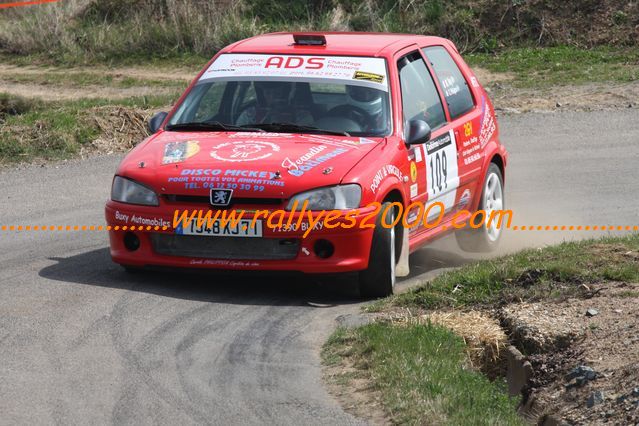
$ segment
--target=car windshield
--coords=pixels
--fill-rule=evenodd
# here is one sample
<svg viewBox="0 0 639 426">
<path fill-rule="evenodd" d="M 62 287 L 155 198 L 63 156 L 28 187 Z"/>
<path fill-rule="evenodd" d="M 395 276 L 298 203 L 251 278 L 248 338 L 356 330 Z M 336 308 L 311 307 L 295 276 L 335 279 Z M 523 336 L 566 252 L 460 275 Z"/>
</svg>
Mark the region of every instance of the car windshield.
<svg viewBox="0 0 639 426">
<path fill-rule="evenodd" d="M 260 131 L 314 133 L 331 133 L 355 136 L 385 136 L 390 133 L 391 121 L 385 62 L 379 58 L 358 58 L 350 62 L 341 57 L 279 57 L 282 68 L 269 66 L 269 55 L 227 55 L 219 57 L 224 59 L 221 65 L 218 58 L 203 75 L 176 110 L 167 127 L 184 130 L 191 126 L 195 130 L 202 130 L 204 125 L 210 124 L 231 129 L 242 127 L 249 131 Z M 251 58 L 260 65 L 247 68 L 238 67 L 238 61 L 244 63 Z M 305 61 L 310 62 L 311 69 L 295 66 Z M 338 63 L 347 69 L 335 73 Z M 283 68 L 288 62 L 295 65 L 294 69 Z M 323 68 L 319 70 L 314 68 L 322 64 Z"/>
</svg>

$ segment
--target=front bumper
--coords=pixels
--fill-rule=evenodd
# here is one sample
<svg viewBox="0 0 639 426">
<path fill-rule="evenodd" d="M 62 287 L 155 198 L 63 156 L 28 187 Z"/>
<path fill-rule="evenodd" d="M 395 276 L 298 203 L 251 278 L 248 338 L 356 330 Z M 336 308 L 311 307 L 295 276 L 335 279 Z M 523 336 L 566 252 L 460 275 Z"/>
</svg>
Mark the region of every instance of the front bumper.
<svg viewBox="0 0 639 426">
<path fill-rule="evenodd" d="M 359 224 L 373 209 L 360 209 L 359 214 L 353 217 L 356 225 L 351 228 L 315 229 L 302 239 L 305 230 L 274 230 L 263 224 L 263 236 L 258 240 L 273 239 L 269 241 L 256 242 L 257 238 L 235 238 L 235 242 L 221 240 L 233 237 L 189 236 L 176 235 L 171 226 L 175 208 L 137 206 L 108 201 L 105 210 L 106 221 L 109 226 L 110 251 L 113 261 L 122 265 L 139 267 L 153 266 L 234 270 L 297 271 L 307 273 L 332 273 L 356 271 L 367 269 L 373 232 L 371 228 L 360 229 Z M 181 253 L 200 253 L 193 256 L 172 255 L 166 247 L 179 247 L 182 251 L 190 245 L 186 238 L 191 238 L 193 249 Z M 216 244 L 229 244 L 228 256 L 218 254 L 225 251 L 218 246 L 211 250 L 214 257 L 202 253 L 207 244 Z M 133 234 L 139 239 L 139 248 L 132 250 L 125 245 L 126 234 Z M 324 258 L 319 255 L 318 247 L 325 247 L 325 241 L 329 241 L 335 251 L 328 257 Z M 286 245 L 281 255 L 265 254 L 280 242 Z M 297 223 L 299 216 L 298 211 L 293 216 L 292 223 Z M 242 218 L 252 219 L 252 213 L 246 212 Z M 304 215 L 308 223 L 308 212 Z M 128 230 L 121 230 L 125 225 Z M 136 230 L 130 231 L 132 225 Z M 288 220 L 288 214 L 283 221 Z"/>
</svg>

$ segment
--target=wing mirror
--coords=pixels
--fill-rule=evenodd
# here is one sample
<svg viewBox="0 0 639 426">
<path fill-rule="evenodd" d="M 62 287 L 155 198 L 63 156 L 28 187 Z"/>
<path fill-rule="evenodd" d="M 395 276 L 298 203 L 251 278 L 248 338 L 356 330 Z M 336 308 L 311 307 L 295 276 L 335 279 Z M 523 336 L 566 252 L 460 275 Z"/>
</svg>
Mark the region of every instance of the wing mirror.
<svg viewBox="0 0 639 426">
<path fill-rule="evenodd" d="M 424 143 L 430 140 L 431 134 L 431 129 L 429 125 L 423 120 L 416 119 L 409 122 L 407 128 L 406 145 L 420 144 Z"/>
<path fill-rule="evenodd" d="M 151 133 L 152 134 L 156 133 L 160 128 L 161 126 L 168 114 L 167 112 L 158 112 L 150 119 L 148 123 L 148 127 Z"/>
</svg>

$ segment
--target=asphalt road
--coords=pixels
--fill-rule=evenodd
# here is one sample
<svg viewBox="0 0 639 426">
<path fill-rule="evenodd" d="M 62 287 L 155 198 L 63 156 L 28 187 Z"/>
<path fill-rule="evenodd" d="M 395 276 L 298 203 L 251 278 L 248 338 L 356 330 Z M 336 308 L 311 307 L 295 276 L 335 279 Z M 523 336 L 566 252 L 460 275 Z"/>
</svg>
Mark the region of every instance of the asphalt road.
<svg viewBox="0 0 639 426">
<path fill-rule="evenodd" d="M 298 277 L 274 278 L 154 273 L 129 276 L 109 261 L 106 235 L 98 232 L 0 232 L 0 423 L 79 423 L 180 424 L 203 423 L 230 424 L 347 424 L 360 422 L 343 411 L 322 385 L 319 348 L 334 326 L 336 315 L 358 311 L 358 302 L 336 284 L 326 287 Z M 514 223 L 522 225 L 637 225 L 639 208 L 637 162 L 639 155 L 639 111 L 633 109 L 612 112 L 533 114 L 501 118 L 502 137 L 511 153 L 506 189 L 508 206 L 514 210 Z M 31 166 L 0 172 L 0 224 L 44 225 L 103 224 L 103 207 L 119 157 L 106 157 L 40 167 Z M 470 258 L 454 250 L 451 239 L 445 239 L 411 257 L 413 276 L 463 264 Z M 510 231 L 505 236 L 505 249 L 540 245 L 550 241 L 594 235 L 589 233 Z M 325 303 L 328 307 L 312 306 L 308 301 Z M 399 287 L 416 282 L 412 277 Z"/>
</svg>

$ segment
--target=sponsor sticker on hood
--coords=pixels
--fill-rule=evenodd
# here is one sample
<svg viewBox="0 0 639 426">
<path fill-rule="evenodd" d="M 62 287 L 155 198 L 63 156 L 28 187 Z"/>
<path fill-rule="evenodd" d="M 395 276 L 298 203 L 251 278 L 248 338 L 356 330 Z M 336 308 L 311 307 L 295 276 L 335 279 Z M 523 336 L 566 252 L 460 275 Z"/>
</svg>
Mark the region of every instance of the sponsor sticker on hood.
<svg viewBox="0 0 639 426">
<path fill-rule="evenodd" d="M 200 150 L 199 141 L 184 141 L 170 142 L 165 145 L 162 164 L 169 164 L 181 162 L 197 154 Z"/>
<path fill-rule="evenodd" d="M 260 160 L 267 158 L 281 150 L 280 146 L 272 142 L 251 140 L 246 141 L 228 142 L 214 146 L 210 154 L 214 158 L 221 161 L 230 162 L 240 162 Z"/>
</svg>

